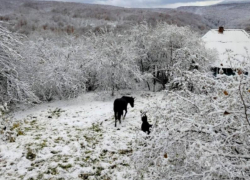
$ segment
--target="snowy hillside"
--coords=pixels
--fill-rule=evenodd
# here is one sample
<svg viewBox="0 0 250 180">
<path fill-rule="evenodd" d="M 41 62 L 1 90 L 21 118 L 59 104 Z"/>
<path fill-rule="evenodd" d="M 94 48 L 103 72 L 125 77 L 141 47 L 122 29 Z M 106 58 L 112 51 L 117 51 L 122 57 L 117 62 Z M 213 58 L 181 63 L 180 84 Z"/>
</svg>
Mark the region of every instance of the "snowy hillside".
<svg viewBox="0 0 250 180">
<path fill-rule="evenodd" d="M 232 29 L 237 29 L 241 28 L 250 31 L 250 4 L 249 2 L 247 3 L 232 3 L 215 5 L 211 6 L 199 7 L 181 7 L 176 9 L 186 12 L 191 12 L 200 15 L 206 19 L 213 24 L 214 24 L 216 28 L 219 26 L 224 26 L 225 28 Z"/>
<path fill-rule="evenodd" d="M 18 32 L 28 35 L 45 30 L 47 32 L 65 32 L 69 34 L 73 33 L 79 35 L 85 34 L 90 30 L 97 32 L 101 28 L 105 27 L 109 30 L 114 30 L 121 32 L 128 30 L 134 25 L 139 23 L 146 22 L 154 26 L 157 21 L 166 22 L 170 24 L 175 24 L 179 26 L 189 26 L 198 31 L 207 31 L 212 26 L 207 20 L 196 14 L 185 12 L 179 12 L 178 10 L 168 9 L 151 9 L 129 8 L 101 5 L 88 4 L 80 3 L 40 1 L 33 1 L 25 0 L 21 1 L 11 0 L 9 1 L 5 0 L 1 0 L 0 15 L 0 20 L 13 25 L 8 27 L 13 31 Z"/>
<path fill-rule="evenodd" d="M 250 3 L 238 3 L 220 4 L 212 6 L 198 7 L 182 7 L 175 9 L 154 8 L 150 9 L 136 8 L 127 8 L 112 6 L 87 4 L 79 3 L 40 1 L 36 1 L 24 0 L 20 1 L 14 0 L 1 0 L 0 15 L 0 20 L 9 23 L 15 26 L 7 26 L 13 31 L 29 35 L 35 32 L 41 32 L 42 30 L 56 32 L 62 32 L 73 33 L 78 35 L 84 34 L 90 30 L 99 31 L 99 29 L 105 27 L 109 30 L 115 30 L 120 32 L 128 30 L 134 25 L 145 21 L 154 26 L 157 20 L 180 26 L 184 26 L 188 25 L 194 29 L 203 33 L 207 32 L 210 28 L 216 28 L 221 25 L 223 25 L 227 28 L 241 28 L 246 30 L 250 29 L 249 17 L 250 13 Z"/>
</svg>

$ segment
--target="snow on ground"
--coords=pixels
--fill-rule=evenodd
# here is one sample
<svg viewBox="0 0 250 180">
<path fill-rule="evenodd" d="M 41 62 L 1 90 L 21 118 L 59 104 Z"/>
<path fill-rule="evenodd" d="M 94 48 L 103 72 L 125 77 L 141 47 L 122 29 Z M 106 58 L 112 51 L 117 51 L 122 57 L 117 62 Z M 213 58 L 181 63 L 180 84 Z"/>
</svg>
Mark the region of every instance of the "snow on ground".
<svg viewBox="0 0 250 180">
<path fill-rule="evenodd" d="M 113 102 L 115 98 L 110 98 L 102 99 L 103 94 L 87 93 L 75 99 L 64 101 L 59 101 L 38 105 L 30 109 L 13 113 L 13 118 L 14 122 L 11 129 L 16 129 L 19 136 L 10 142 L 0 140 L 0 179 L 102 179 L 106 180 L 121 179 L 130 179 L 130 174 L 134 172 L 130 164 L 130 156 L 132 153 L 132 144 L 136 137 L 140 131 L 141 122 L 140 115 L 140 110 L 144 110 L 151 98 L 161 98 L 163 94 L 159 93 L 144 92 L 136 94 L 135 106 L 133 109 L 128 104 L 128 112 L 125 120 L 122 120 L 121 126 L 118 122 L 118 128 L 114 128 Z"/>
</svg>

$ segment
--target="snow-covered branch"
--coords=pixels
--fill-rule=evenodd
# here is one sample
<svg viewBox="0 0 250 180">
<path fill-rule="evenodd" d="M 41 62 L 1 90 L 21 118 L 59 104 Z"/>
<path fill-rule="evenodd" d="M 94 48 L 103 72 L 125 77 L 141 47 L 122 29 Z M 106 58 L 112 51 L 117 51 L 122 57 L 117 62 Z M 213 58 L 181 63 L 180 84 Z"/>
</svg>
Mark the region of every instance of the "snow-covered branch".
<svg viewBox="0 0 250 180">
<path fill-rule="evenodd" d="M 249 178 L 249 171 L 250 167 L 249 160 L 250 143 L 249 139 L 250 131 L 249 124 L 245 120 L 248 113 L 245 109 L 250 102 L 248 87 L 250 81 L 249 77 L 243 75 L 229 76 L 219 76 L 217 79 L 207 74 L 197 72 L 185 74 L 185 77 L 194 84 L 194 91 L 192 92 L 183 86 L 183 89 L 178 91 L 166 91 L 166 94 L 162 101 L 154 102 L 149 102 L 147 110 L 155 124 L 152 132 L 149 137 L 139 135 L 138 139 L 134 145 L 134 154 L 132 160 L 137 173 L 136 177 L 144 177 L 144 179 L 222 179 Z"/>
</svg>

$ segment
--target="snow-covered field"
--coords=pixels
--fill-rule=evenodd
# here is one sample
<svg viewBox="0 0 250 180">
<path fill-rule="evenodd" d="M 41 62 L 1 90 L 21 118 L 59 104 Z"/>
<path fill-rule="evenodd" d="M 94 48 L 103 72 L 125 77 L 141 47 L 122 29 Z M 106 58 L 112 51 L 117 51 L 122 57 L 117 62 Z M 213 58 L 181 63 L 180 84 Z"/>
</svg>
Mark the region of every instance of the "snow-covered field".
<svg viewBox="0 0 250 180">
<path fill-rule="evenodd" d="M 132 153 L 132 145 L 134 140 L 140 131 L 141 122 L 140 115 L 140 110 L 146 108 L 148 101 L 153 98 L 162 98 L 162 93 L 141 92 L 132 96 L 136 97 L 134 109 L 128 105 L 128 112 L 125 120 L 122 120 L 121 126 L 118 122 L 118 128 L 114 128 L 113 102 L 115 98 L 111 98 L 108 94 L 101 94 L 87 93 L 75 99 L 64 101 L 59 101 L 38 105 L 32 108 L 14 113 L 12 118 L 15 122 L 12 127 L 20 135 L 12 142 L 8 142 L 0 140 L 0 179 L 107 179 L 130 179 L 130 174 L 134 173 L 133 169 L 130 165 L 130 156 Z M 103 100 L 102 96 L 108 96 Z M 116 96 L 121 97 L 122 95 Z"/>
</svg>

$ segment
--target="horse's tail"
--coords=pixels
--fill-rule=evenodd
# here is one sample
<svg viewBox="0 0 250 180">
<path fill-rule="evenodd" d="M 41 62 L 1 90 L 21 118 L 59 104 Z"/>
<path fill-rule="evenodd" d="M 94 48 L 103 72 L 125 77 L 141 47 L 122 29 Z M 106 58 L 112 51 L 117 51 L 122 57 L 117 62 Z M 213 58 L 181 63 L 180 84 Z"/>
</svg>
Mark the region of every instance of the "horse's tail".
<svg viewBox="0 0 250 180">
<path fill-rule="evenodd" d="M 116 112 L 120 110 L 119 109 L 120 105 L 119 106 L 120 102 L 119 104 L 119 99 L 116 99 L 114 102 L 113 110 Z"/>
<path fill-rule="evenodd" d="M 116 111 L 114 111 L 114 116 L 116 120 L 118 116 L 118 112 Z"/>
</svg>

